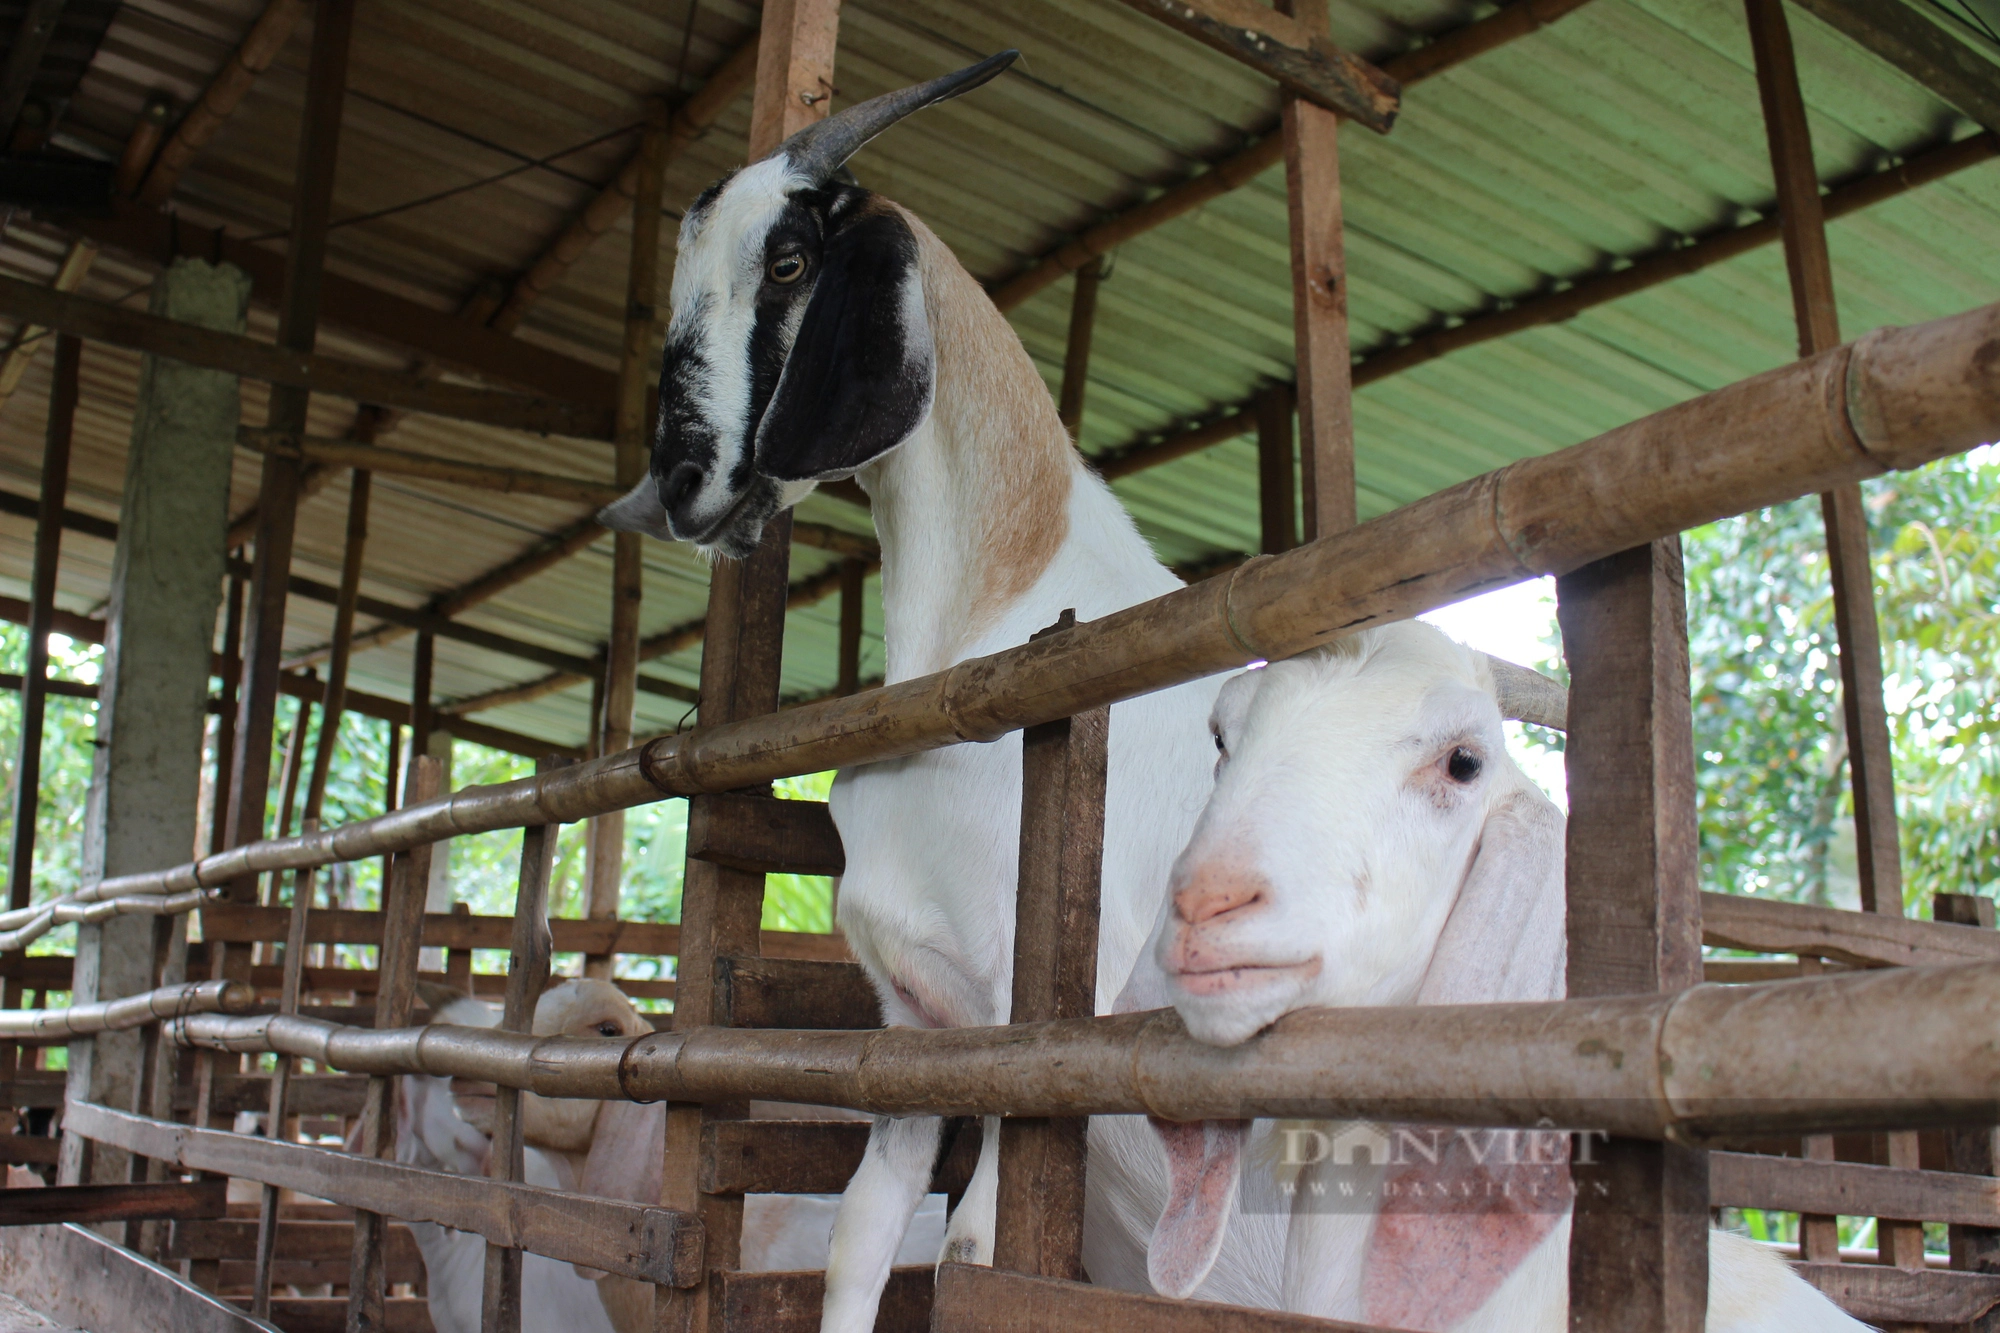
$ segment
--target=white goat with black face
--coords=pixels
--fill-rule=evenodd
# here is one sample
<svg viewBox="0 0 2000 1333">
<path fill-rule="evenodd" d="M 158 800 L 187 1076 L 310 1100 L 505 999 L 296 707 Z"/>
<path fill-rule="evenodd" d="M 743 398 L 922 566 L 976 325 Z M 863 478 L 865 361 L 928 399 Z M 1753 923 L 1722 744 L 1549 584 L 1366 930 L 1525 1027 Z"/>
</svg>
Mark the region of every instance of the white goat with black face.
<svg viewBox="0 0 2000 1333">
<path fill-rule="evenodd" d="M 1328 648 L 1232 678 L 1218 697 L 1211 722 L 1218 752 L 1216 789 L 1176 867 L 1150 953 L 1133 972 L 1121 1009 L 1173 1004 L 1197 1039 L 1232 1046 L 1299 1007 L 1551 1000 L 1565 994 L 1564 817 L 1511 760 L 1504 747 L 1492 662 L 1413 621 L 1364 632 Z M 1567 1328 L 1567 1211 L 1526 1197 L 1520 1165 L 1491 1153 L 1491 1138 L 1451 1139 L 1437 1164 L 1407 1152 L 1382 1175 L 1403 1196 L 1501 1198 L 1490 1211 L 1317 1211 L 1313 1186 L 1337 1188 L 1347 1169 L 1319 1154 L 1329 1127 L 1293 1127 L 1289 1139 L 1269 1122 L 1157 1125 L 1174 1185 L 1148 1254 L 1155 1288 L 1179 1296 L 1228 1269 L 1254 1304 L 1402 1329 L 1550 1333 Z M 1708 1329 L 1720 1333 L 1863 1329 L 1763 1249 L 1733 1234 L 1711 1235 Z M 1245 1158 L 1264 1166 L 1303 1144 L 1291 1157 L 1296 1191 L 1283 1246 L 1222 1249 Z M 1567 1168 L 1547 1161 L 1527 1166 L 1544 1198 L 1569 1198 Z"/>
<path fill-rule="evenodd" d="M 898 205 L 834 177 L 848 155 L 899 117 L 988 80 L 1014 58 L 1011 52 L 931 83 L 855 106 L 811 128 L 702 195 L 682 225 L 651 475 L 603 517 L 609 525 L 692 541 L 728 557 L 750 552 L 769 517 L 825 480 L 852 475 L 870 495 L 881 548 L 887 679 L 894 683 L 1021 643 L 1072 607 L 1086 621 L 1176 589 L 1180 582 L 1157 562 L 1116 499 L 1075 453 L 1032 360 L 982 289 L 922 221 Z M 831 800 L 847 853 L 838 922 L 878 989 L 887 1023 L 930 1027 L 1003 1023 L 1009 1016 L 1021 772 L 1018 733 L 991 745 L 966 745 L 843 772 Z M 1202 728 L 1217 683 L 1199 682 L 1118 705 L 1112 713 L 1099 965 L 1100 1009 L 1123 983 L 1156 915 L 1161 886 L 1209 787 L 1210 756 Z M 878 1119 L 834 1230 L 823 1329 L 854 1333 L 869 1328 L 898 1243 L 926 1190 L 941 1136 L 937 1118 Z M 1145 1236 L 1167 1186 L 1143 1123 L 1116 1118 L 1092 1123 L 1087 1267 L 1098 1281 L 1143 1289 Z M 955 1258 L 991 1258 L 997 1135 L 989 1131 L 978 1170 L 945 1244 Z"/>
</svg>

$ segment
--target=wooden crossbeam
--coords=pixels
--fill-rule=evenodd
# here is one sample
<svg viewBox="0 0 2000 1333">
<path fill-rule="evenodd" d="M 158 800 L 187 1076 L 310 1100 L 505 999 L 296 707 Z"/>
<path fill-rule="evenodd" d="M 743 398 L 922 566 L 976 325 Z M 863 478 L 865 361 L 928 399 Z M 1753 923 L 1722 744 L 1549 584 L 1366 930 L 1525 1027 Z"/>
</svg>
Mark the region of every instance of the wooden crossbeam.
<svg viewBox="0 0 2000 1333">
<path fill-rule="evenodd" d="M 1807 1214 L 1920 1218 L 1926 1221 L 1985 1227 L 2000 1226 L 2000 1178 L 1952 1172 L 1730 1152 L 1710 1153 L 1710 1198 L 1713 1205 L 1782 1210 Z"/>
<path fill-rule="evenodd" d="M 826 803 L 779 799 L 750 794 L 721 794 L 705 802 L 700 812 L 689 812 L 687 856 L 744 871 L 837 876 L 845 869 L 844 849 Z"/>
<path fill-rule="evenodd" d="M 2000 131 L 2000 71 L 1992 61 L 1913 8 L 1893 0 L 1796 0 L 1800 7 L 1830 25 L 1990 131 Z"/>
<path fill-rule="evenodd" d="M 1124 0 L 1130 6 L 1275 79 L 1284 89 L 1384 134 L 1393 124 L 1399 107 L 1400 89 L 1393 78 L 1372 64 L 1335 46 L 1326 34 L 1288 14 L 1249 0 Z"/>
<path fill-rule="evenodd" d="M 716 1274 L 719 1319 L 710 1326 L 736 1333 L 818 1333 L 826 1280 L 823 1272 L 753 1272 L 724 1271 Z M 929 1333 L 932 1328 L 932 1270 L 928 1267 L 892 1268 L 873 1326 L 875 1333 Z M 958 1325 L 940 1324 L 936 1327 L 958 1329 Z"/>
<path fill-rule="evenodd" d="M 303 390 L 509 429 L 592 439 L 608 438 L 612 421 L 603 407 L 551 398 L 439 383 L 408 373 L 386 370 L 311 352 L 289 351 L 248 337 L 199 328 L 145 312 L 59 292 L 17 279 L 0 276 L 0 310 L 17 318 L 90 340 Z"/>
<path fill-rule="evenodd" d="M 1630 257 L 1623 265 L 1487 313 L 1371 350 L 1353 365 L 1353 382 L 1357 390 L 1464 349 L 1538 327 L 1565 322 L 1579 314 L 1754 251 L 1782 239 L 1779 219 L 1773 216 L 1685 243 L 1677 240 Z M 2000 135 L 1990 132 L 1929 149 L 1893 166 L 1837 184 L 1821 198 L 1827 220 L 1845 217 L 2000 156 Z M 1115 480 L 1250 433 L 1256 428 L 1255 398 L 1211 412 L 1183 426 L 1155 432 L 1103 452 L 1091 461 L 1108 480 Z"/>
<path fill-rule="evenodd" d="M 1387 1329 L 1302 1315 L 1195 1301 L 1184 1301 L 1096 1286 L 1091 1284 L 947 1262 L 938 1266 L 933 1314 L 934 1327 L 958 1333 L 1099 1333 L 1108 1329 L 1144 1329 L 1151 1333 L 1395 1333 Z"/>
<path fill-rule="evenodd" d="M 141 201 L 154 207 L 166 203 L 189 165 L 236 109 L 258 79 L 285 46 L 301 18 L 312 8 L 308 0 L 270 0 L 237 48 L 231 54 L 157 154 L 138 192 Z"/>
<path fill-rule="evenodd" d="M 1952 1326 L 1969 1325 L 2000 1303 L 2000 1275 L 1936 1270 L 1910 1270 L 1867 1264 L 1833 1263 L 1800 1263 L 1792 1269 L 1855 1318 L 1879 1323 Z"/>
<path fill-rule="evenodd" d="M 0 1190 L 0 1227 L 76 1223 L 91 1224 L 149 1219 L 215 1219 L 227 1215 L 226 1181 L 212 1181 L 63 1186 Z"/>
<path fill-rule="evenodd" d="M 277 454 L 316 464 L 434 480 L 482 490 L 571 501 L 601 507 L 620 497 L 625 491 L 611 482 L 456 460 L 437 455 L 383 447 L 346 439 L 290 435 L 245 425 L 238 430 L 238 444 L 261 453 Z"/>
<path fill-rule="evenodd" d="M 604 921 L 559 918 L 551 921 L 556 952 L 666 956 L 680 952 L 680 925 L 629 920 Z M 289 919 L 287 908 L 215 902 L 201 908 L 204 940 L 242 943 L 284 940 Z M 427 913 L 423 918 L 422 945 L 451 949 L 508 949 L 512 941 L 513 917 Z M 323 909 L 312 912 L 307 937 L 309 943 L 381 944 L 383 936 L 382 913 L 347 909 Z M 842 936 L 765 930 L 761 936 L 761 949 L 770 957 L 844 962 L 852 960 Z"/>
<path fill-rule="evenodd" d="M 864 1154 L 870 1126 L 868 1121 L 739 1120 L 715 1122 L 703 1127 L 700 1189 L 717 1194 L 782 1193 L 836 1193 L 845 1189 Z M 979 1133 L 959 1133 L 936 1165 L 928 1192 L 957 1197 L 967 1188 L 979 1154 Z"/>
</svg>

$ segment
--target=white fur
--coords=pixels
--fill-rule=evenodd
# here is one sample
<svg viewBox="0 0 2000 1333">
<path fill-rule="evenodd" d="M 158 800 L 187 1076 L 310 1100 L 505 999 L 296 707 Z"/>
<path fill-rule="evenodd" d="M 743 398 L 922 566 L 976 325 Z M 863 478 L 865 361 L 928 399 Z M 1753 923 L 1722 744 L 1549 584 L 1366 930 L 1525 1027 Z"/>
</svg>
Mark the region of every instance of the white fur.
<svg viewBox="0 0 2000 1333">
<path fill-rule="evenodd" d="M 1490 670 L 1481 657 L 1412 621 L 1369 631 L 1339 646 L 1237 677 L 1220 693 L 1212 722 L 1225 748 L 1214 794 L 1177 866 L 1152 948 L 1132 978 L 1130 1007 L 1165 993 L 1197 1038 L 1234 1045 L 1292 1009 L 1309 1006 L 1444 1003 L 1561 998 L 1561 818 L 1505 754 Z M 1363 1319 L 1362 1276 L 1373 1216 L 1301 1211 L 1291 1219 L 1281 1262 L 1262 1246 L 1226 1248 L 1203 1290 L 1228 1282 L 1246 1303 L 1332 1318 Z M 1713 1333 L 1787 1333 L 1863 1329 L 1768 1251 L 1740 1236 L 1711 1233 L 1708 1329 Z M 1556 1333 L 1567 1328 L 1567 1216 L 1453 1333 Z M 1482 759 L 1477 778 L 1456 782 L 1446 766 L 1461 747 Z M 1204 918 L 1203 910 L 1226 900 L 1242 905 Z"/>
</svg>

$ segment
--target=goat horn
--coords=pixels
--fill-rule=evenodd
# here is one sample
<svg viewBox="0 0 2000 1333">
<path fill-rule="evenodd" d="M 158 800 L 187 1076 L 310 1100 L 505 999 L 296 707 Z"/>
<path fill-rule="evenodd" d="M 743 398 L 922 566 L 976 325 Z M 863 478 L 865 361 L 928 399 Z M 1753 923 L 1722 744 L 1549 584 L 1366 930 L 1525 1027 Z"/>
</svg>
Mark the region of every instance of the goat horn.
<svg viewBox="0 0 2000 1333">
<path fill-rule="evenodd" d="M 1498 702 L 1503 717 L 1566 732 L 1567 691 L 1559 682 L 1533 669 L 1487 654 L 1496 688 Z"/>
<path fill-rule="evenodd" d="M 861 147 L 901 119 L 917 111 L 980 86 L 1014 63 L 1020 52 L 1010 49 L 960 70 L 926 82 L 881 95 L 840 112 L 794 133 L 773 153 L 788 156 L 795 171 L 823 184 Z"/>
</svg>

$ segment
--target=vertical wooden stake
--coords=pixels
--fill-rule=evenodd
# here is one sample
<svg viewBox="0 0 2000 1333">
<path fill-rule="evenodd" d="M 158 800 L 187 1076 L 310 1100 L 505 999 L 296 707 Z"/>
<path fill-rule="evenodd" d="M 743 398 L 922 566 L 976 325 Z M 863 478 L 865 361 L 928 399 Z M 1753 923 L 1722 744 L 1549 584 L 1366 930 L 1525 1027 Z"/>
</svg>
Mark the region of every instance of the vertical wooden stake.
<svg viewBox="0 0 2000 1333">
<path fill-rule="evenodd" d="M 81 341 L 69 335 L 57 335 L 40 489 L 40 506 L 31 573 L 27 653 L 21 697 L 21 727 L 17 752 L 7 904 L 9 911 L 30 906 L 39 799 L 41 756 L 47 694 L 46 684 L 64 512 L 80 376 Z M 19 1007 L 18 977 L 25 958 L 17 952 L 0 963 L 0 1008 Z M 0 1050 L 0 1084 L 11 1084 L 20 1049 L 9 1044 Z"/>
<path fill-rule="evenodd" d="M 627 312 L 621 361 L 616 436 L 616 481 L 625 488 L 635 484 L 647 473 L 651 423 L 647 411 L 649 378 L 654 374 L 659 235 L 669 115 L 663 103 L 652 101 L 648 105 L 634 196 L 627 290 Z M 608 755 L 632 746 L 643 586 L 643 535 L 617 532 L 614 536 L 613 609 L 603 677 L 603 718 L 597 753 Z M 610 921 L 619 914 L 626 814 L 620 809 L 591 819 L 587 918 Z M 610 979 L 614 962 L 609 954 L 586 957 L 585 975 Z"/>
<path fill-rule="evenodd" d="M 411 733 L 409 754 L 413 757 L 427 754 L 435 720 L 432 700 L 435 657 L 435 635 L 421 631 L 417 635 L 413 658 L 410 722 Z"/>
<path fill-rule="evenodd" d="M 1295 477 L 1296 456 L 1294 443 L 1292 394 L 1288 387 L 1280 385 L 1267 388 L 1257 400 L 1261 550 L 1267 554 L 1279 554 L 1298 545 L 1297 532 Z"/>
<path fill-rule="evenodd" d="M 1667 539 L 1596 562 L 1558 580 L 1558 612 L 1571 679 L 1567 767 L 1570 808 L 1567 837 L 1568 995 L 1579 998 L 1677 990 L 1700 982 L 1702 971 L 1692 729 L 1682 564 L 1678 539 Z M 1706 1313 L 1708 1204 L 1706 1154 L 1677 1144 L 1583 1137 L 1576 1162 L 1577 1198 L 1570 1247 L 1569 1327 L 1577 1333 L 1702 1333 Z"/>
<path fill-rule="evenodd" d="M 295 872 L 284 955 L 279 1013 L 296 1014 L 300 1000 L 315 872 L 308 869 Z M 271 1272 L 280 1220 L 280 1189 L 268 1183 L 262 1187 L 253 1280 L 252 1317 L 269 1320 Z M 294 1071 L 293 1058 L 279 1054 L 271 1081 L 268 1108 L 268 1135 L 274 1142 L 284 1139 L 290 1081 Z M 310 815 L 301 822 L 302 832 L 311 833 L 318 829 L 318 817 Z"/>
<path fill-rule="evenodd" d="M 535 1007 L 551 972 L 552 938 L 548 920 L 548 893 L 560 824 L 525 828 L 501 1030 L 517 1032 L 532 1031 Z M 522 1251 L 487 1244 L 481 1333 L 521 1333 Z M 496 1093 L 489 1175 L 492 1179 L 519 1182 L 523 1177 L 523 1142 L 519 1111 L 520 1091 L 502 1086 Z M 538 772 L 547 773 L 567 761 L 548 759 L 538 764 Z"/>
<path fill-rule="evenodd" d="M 860 654 L 863 630 L 865 580 L 868 570 L 866 562 L 859 559 L 848 559 L 842 563 L 840 570 L 838 666 L 835 694 L 843 696 L 858 692 L 860 679 Z"/>
<path fill-rule="evenodd" d="M 407 1027 L 414 1004 L 423 919 L 433 848 L 429 843 L 396 855 L 383 903 L 383 943 L 379 954 L 375 1025 L 379 1029 Z M 388 1222 L 381 1214 L 356 1211 L 346 1333 L 386 1333 L 384 1241 Z M 394 1152 L 396 1080 L 392 1077 L 369 1078 L 360 1125 L 360 1155 L 385 1158 Z M 409 801 L 416 804 L 439 795 L 443 768 L 436 758 L 413 752 L 409 767 Z"/>
<path fill-rule="evenodd" d="M 1095 1012 L 1098 926 L 1110 709 L 1102 708 L 1023 731 L 1023 796 L 1010 1023 L 1092 1016 Z M 999 1268 L 1070 1280 L 1083 1280 L 1082 1247 L 1087 1117 L 1009 1118 L 1001 1123 L 994 1263 Z M 1056 629 L 1075 622 L 1067 611 Z"/>
<path fill-rule="evenodd" d="M 1106 260 L 1102 257 L 1076 271 L 1059 405 L 1059 415 L 1065 430 L 1073 441 L 1079 442 L 1087 388 L 1099 287 L 1106 270 Z"/>
<path fill-rule="evenodd" d="M 237 683 L 240 678 L 246 584 L 240 576 L 233 573 L 229 577 L 224 627 L 223 668 L 220 690 L 221 711 L 217 720 L 214 792 L 211 808 L 210 854 L 225 850 L 230 814 L 238 696 Z"/>
</svg>

